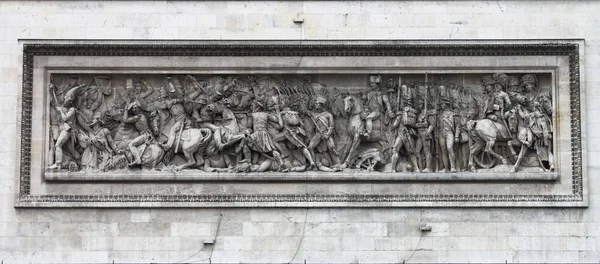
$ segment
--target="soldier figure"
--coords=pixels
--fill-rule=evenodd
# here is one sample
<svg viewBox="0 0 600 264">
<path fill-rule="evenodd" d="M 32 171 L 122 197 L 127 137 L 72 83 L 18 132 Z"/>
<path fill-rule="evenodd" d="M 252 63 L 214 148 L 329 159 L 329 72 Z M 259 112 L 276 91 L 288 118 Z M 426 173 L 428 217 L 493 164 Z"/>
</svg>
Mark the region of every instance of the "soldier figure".
<svg viewBox="0 0 600 264">
<path fill-rule="evenodd" d="M 449 168 L 452 173 L 456 172 L 456 155 L 454 149 L 454 144 L 459 142 L 460 129 L 459 122 L 457 119 L 458 115 L 452 109 L 452 102 L 450 102 L 450 97 L 448 93 L 440 92 L 440 112 L 437 125 L 438 133 L 437 137 L 441 156 L 444 169 L 442 170 L 447 173 Z M 438 87 L 440 91 L 445 91 L 445 87 L 443 84 Z"/>
<path fill-rule="evenodd" d="M 381 81 L 381 76 L 377 75 L 373 76 L 370 76 L 370 81 L 369 85 L 371 90 L 366 94 L 366 105 L 369 112 L 365 118 L 366 122 L 366 128 L 363 135 L 368 138 L 370 138 L 373 127 L 373 121 L 379 118 L 381 114 L 381 107 L 385 107 L 385 109 L 390 118 L 396 117 L 395 116 L 390 105 L 389 99 L 386 93 L 383 93 L 380 91 L 379 84 Z"/>
<path fill-rule="evenodd" d="M 282 166 L 283 162 L 279 151 L 280 147 L 274 142 L 270 133 L 268 132 L 267 127 L 269 122 L 277 123 L 279 128 L 283 126 L 283 120 L 282 120 L 278 105 L 276 105 L 276 115 L 269 114 L 265 110 L 264 103 L 259 100 L 255 100 L 253 103 L 253 112 L 248 124 L 253 128 L 253 132 L 247 137 L 250 148 L 255 151 L 260 153 L 261 155 L 268 154 L 272 154 L 271 158 L 276 160 L 279 165 L 280 170 L 283 170 Z"/>
<path fill-rule="evenodd" d="M 508 80 L 507 74 L 497 73 L 492 76 L 493 86 L 489 84 L 489 77 L 484 76 L 486 84 L 484 83 L 486 91 L 488 98 L 486 102 L 485 109 L 484 113 L 485 113 L 487 118 L 491 120 L 496 122 L 500 122 L 506 126 L 503 115 L 504 112 L 509 110 L 511 106 L 511 102 L 509 97 L 507 93 L 502 90 L 507 86 Z"/>
<path fill-rule="evenodd" d="M 308 113 L 315 126 L 315 133 L 310 141 L 308 148 L 313 157 L 316 157 L 314 149 L 319 148 L 320 152 L 328 154 L 336 170 L 341 166 L 339 158 L 339 154 L 337 150 L 332 136 L 334 128 L 335 128 L 333 115 L 325 109 L 325 105 L 327 102 L 326 98 L 322 96 L 317 96 L 315 100 L 315 112 L 308 111 Z M 319 170 L 326 171 L 330 169 L 321 164 L 321 162 L 317 162 Z"/>
<path fill-rule="evenodd" d="M 413 165 L 414 171 L 420 171 L 418 164 L 415 148 L 414 142 L 414 138 L 416 135 L 414 128 L 416 121 L 416 110 L 410 106 L 405 106 L 402 113 L 396 117 L 393 124 L 393 128 L 397 128 L 397 135 L 394 141 L 393 152 L 391 159 L 391 171 L 396 173 L 396 168 L 400 154 L 400 150 L 404 147 Z"/>
<path fill-rule="evenodd" d="M 417 129 L 418 135 L 415 147 L 415 153 L 418 159 L 421 163 L 419 168 L 423 168 L 422 172 L 433 172 L 432 159 L 431 145 L 432 137 L 432 133 L 434 132 L 436 121 L 436 109 L 429 109 L 428 104 L 428 89 L 426 85 L 425 90 L 425 100 L 421 101 L 422 105 L 420 114 L 415 125 Z M 424 154 L 425 162 L 423 165 L 422 161 L 422 154 Z"/>
<path fill-rule="evenodd" d="M 309 161 L 310 165 L 306 170 L 311 170 L 317 167 L 313 157 L 308 149 L 306 145 L 305 140 L 307 136 L 303 128 L 304 124 L 302 119 L 297 111 L 293 111 L 287 106 L 282 113 L 281 111 L 281 115 L 283 122 L 283 132 L 276 136 L 277 141 L 283 141 L 287 140 L 292 145 L 296 148 L 301 150 L 305 158 Z"/>
<path fill-rule="evenodd" d="M 71 89 L 65 94 L 65 98 L 63 106 L 56 106 L 55 108 L 59 114 L 60 123 L 59 127 L 60 131 L 55 144 L 55 163 L 47 168 L 49 169 L 61 169 L 64 155 L 63 151 L 63 147 L 66 142 L 71 140 L 71 144 L 73 139 L 72 130 L 76 122 L 76 114 L 77 110 L 74 105 L 75 93 L 84 85 L 80 85 L 75 87 Z M 69 148 L 74 156 L 77 156 L 73 143 Z M 49 89 L 54 90 L 55 88 L 51 83 Z"/>
<path fill-rule="evenodd" d="M 112 157 L 115 153 L 116 145 L 109 130 L 102 127 L 103 123 L 102 117 L 94 116 L 90 126 L 92 130 L 89 137 L 87 136 L 82 136 L 83 141 L 87 143 L 81 144 L 87 146 L 82 155 L 82 166 L 84 166 L 88 169 L 96 169 L 105 170 L 112 166 L 110 157 Z"/>
<path fill-rule="evenodd" d="M 386 92 L 388 100 L 390 107 L 391 110 L 392 108 L 392 114 L 385 115 L 384 118 L 384 122 L 386 126 L 394 119 L 395 115 L 394 110 L 398 110 L 403 108 L 403 107 L 400 102 L 400 97 L 398 93 L 402 93 L 401 92 L 399 88 L 399 82 L 398 84 L 394 82 L 393 78 L 388 78 L 388 81 L 386 85 Z M 403 88 L 406 89 L 406 85 L 403 85 Z M 404 91 L 406 90 L 401 90 Z"/>
<path fill-rule="evenodd" d="M 129 165 L 138 165 L 142 163 L 141 158 L 142 153 L 139 152 L 137 147 L 150 142 L 154 139 L 152 131 L 149 126 L 148 121 L 146 117 L 143 113 L 140 104 L 136 101 L 129 105 L 124 113 L 123 123 L 133 124 L 139 135 L 131 141 L 128 145 L 128 147 L 133 156 L 134 160 Z"/>
<path fill-rule="evenodd" d="M 545 170 L 554 170 L 552 147 L 552 107 L 551 97 L 549 93 L 539 91 L 539 87 L 537 85 L 537 77 L 533 74 L 527 74 L 522 76 L 522 83 L 528 99 L 528 107 L 524 110 L 522 114 L 525 118 L 525 122 L 530 129 L 534 137 L 534 145 L 541 167 Z"/>
<path fill-rule="evenodd" d="M 174 142 L 177 138 L 177 134 L 181 132 L 179 131 L 186 130 L 192 128 L 192 122 L 188 115 L 185 111 L 182 101 L 178 99 L 169 99 L 165 101 L 161 107 L 163 109 L 168 109 L 171 117 L 175 119 L 175 123 L 170 127 L 168 138 L 166 143 L 161 143 L 161 147 L 163 147 L 166 151 L 172 148 L 174 143 L 179 145 L 179 142 Z"/>
</svg>

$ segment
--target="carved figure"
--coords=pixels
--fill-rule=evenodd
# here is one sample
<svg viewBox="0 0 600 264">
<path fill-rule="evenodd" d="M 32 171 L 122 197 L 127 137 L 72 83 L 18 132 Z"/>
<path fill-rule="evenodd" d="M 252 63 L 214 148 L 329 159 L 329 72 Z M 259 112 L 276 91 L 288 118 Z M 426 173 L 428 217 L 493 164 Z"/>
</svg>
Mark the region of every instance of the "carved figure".
<svg viewBox="0 0 600 264">
<path fill-rule="evenodd" d="M 553 135 L 552 124 L 552 102 L 550 94 L 546 92 L 540 92 L 537 83 L 537 76 L 533 74 L 527 74 L 522 76 L 522 84 L 528 98 L 528 107 L 524 108 L 520 108 L 523 112 L 523 116 L 526 121 L 526 126 L 530 128 L 535 139 L 534 144 L 540 165 L 546 172 L 554 169 L 552 149 L 552 139 Z"/>
<path fill-rule="evenodd" d="M 502 91 L 506 84 L 508 77 L 504 74 L 494 74 L 492 78 L 494 90 L 492 93 L 489 76 L 484 76 L 482 80 L 484 84 L 488 97 L 484 111 L 487 114 L 486 119 L 475 121 L 469 121 L 466 126 L 472 138 L 473 143 L 470 148 L 469 169 L 475 170 L 473 161 L 477 162 L 480 167 L 489 168 L 494 166 L 496 159 L 500 160 L 502 164 L 508 164 L 507 159 L 495 152 L 494 148 L 497 141 L 506 142 L 513 139 L 505 120 L 503 111 L 511 107 L 511 102 L 506 93 Z"/>
<path fill-rule="evenodd" d="M 311 170 L 316 168 L 316 165 L 313 156 L 306 145 L 307 135 L 303 128 L 304 124 L 302 119 L 299 113 L 295 111 L 292 111 L 288 106 L 281 112 L 281 116 L 283 124 L 282 128 L 283 132 L 276 136 L 277 141 L 285 141 L 289 142 L 292 148 L 296 148 L 300 150 L 306 159 L 309 163 L 307 170 Z"/>
<path fill-rule="evenodd" d="M 248 141 L 250 148 L 264 156 L 269 154 L 273 155 L 269 158 L 275 159 L 279 165 L 283 164 L 280 153 L 280 149 L 267 130 L 268 122 L 276 123 L 279 127 L 283 127 L 283 122 L 278 105 L 276 108 L 277 113 L 274 115 L 265 112 L 264 102 L 257 100 L 253 104 L 253 112 L 249 124 L 253 129 Z"/>
<path fill-rule="evenodd" d="M 316 157 L 315 150 L 316 148 L 320 152 L 326 154 L 332 162 L 334 170 L 341 170 L 341 165 L 337 148 L 333 139 L 333 134 L 335 126 L 333 115 L 327 111 L 325 107 L 327 100 L 322 96 L 317 96 L 315 100 L 315 111 L 307 111 L 310 118 L 314 125 L 315 129 L 314 134 L 310 141 L 308 148 L 313 157 Z M 332 169 L 323 165 L 319 165 L 319 170 L 326 171 Z"/>
<path fill-rule="evenodd" d="M 416 132 L 414 128 L 416 121 L 416 110 L 409 106 L 405 106 L 403 110 L 396 118 L 392 126 L 396 129 L 396 136 L 393 147 L 393 154 L 391 160 L 391 171 L 396 173 L 396 168 L 400 154 L 401 149 L 403 148 L 411 161 L 415 171 L 420 171 L 415 148 L 415 142 Z"/>
<path fill-rule="evenodd" d="M 386 113 L 392 118 L 395 116 L 390 105 L 389 100 L 387 93 L 380 91 L 379 84 L 381 81 L 381 76 L 378 75 L 374 76 L 370 76 L 369 88 L 370 88 L 366 95 L 366 105 L 367 103 L 366 115 L 364 118 L 366 121 L 366 126 L 362 135 L 369 139 L 373 130 L 373 120 L 378 119 L 381 115 L 381 108 L 385 106 Z"/>
<path fill-rule="evenodd" d="M 369 138 L 360 132 L 364 131 L 364 124 L 362 120 L 362 116 L 364 115 L 362 101 L 353 95 L 349 95 L 344 99 L 345 105 L 345 112 L 350 115 L 348 122 L 348 126 L 347 133 L 351 140 L 351 143 L 347 154 L 341 167 L 346 168 L 352 165 L 350 162 L 356 150 L 362 142 L 380 142 L 383 138 L 381 133 L 377 134 L 369 135 Z"/>
<path fill-rule="evenodd" d="M 456 167 L 456 154 L 454 150 L 454 144 L 459 142 L 459 123 L 458 116 L 452 108 L 452 98 L 449 93 L 446 93 L 446 86 L 442 84 L 437 87 L 440 92 L 440 103 L 439 101 L 440 110 L 436 127 L 437 127 L 437 141 L 439 146 L 440 154 L 442 160 L 443 172 L 457 172 Z"/>
<path fill-rule="evenodd" d="M 69 140 L 70 144 L 69 149 L 75 159 L 79 159 L 79 154 L 75 149 L 75 139 L 73 134 L 73 130 L 76 125 L 76 114 L 77 110 L 74 106 L 74 100 L 79 89 L 83 88 L 83 85 L 79 85 L 67 91 L 64 98 L 64 102 L 62 106 L 56 106 L 55 108 L 59 115 L 60 121 L 59 127 L 60 131 L 54 147 L 55 153 L 55 163 L 49 166 L 48 169 L 56 169 L 60 170 L 62 168 L 64 153 L 63 147 Z M 54 85 L 50 84 L 49 88 L 55 96 Z M 57 98 L 54 97 L 55 101 L 58 102 Z"/>
<path fill-rule="evenodd" d="M 95 116 L 90 124 L 92 130 L 89 136 L 82 132 L 80 136 L 81 140 L 80 141 L 82 145 L 85 149 L 82 155 L 82 164 L 86 170 L 100 170 L 105 171 L 111 168 L 118 167 L 114 158 L 116 146 L 109 130 L 102 127 L 103 123 L 102 118 L 98 116 Z"/>
<path fill-rule="evenodd" d="M 526 126 L 524 121 L 527 117 L 527 114 L 524 114 L 521 108 L 520 104 L 518 107 L 509 111 L 505 114 L 507 118 L 507 121 L 509 129 L 513 135 L 513 140 L 507 141 L 510 148 L 512 155 L 516 157 L 516 161 L 510 172 L 516 172 L 527 150 L 532 147 L 533 141 L 533 136 L 531 130 Z M 521 147 L 518 157 L 516 155 L 516 151 L 514 150 L 514 146 Z"/>
<path fill-rule="evenodd" d="M 429 101 L 429 96 L 428 87 L 426 86 L 424 87 L 425 91 L 425 98 L 423 104 L 421 112 L 419 116 L 415 125 L 417 129 L 417 138 L 415 146 L 415 154 L 420 162 L 418 169 L 419 168 L 423 172 L 433 172 L 432 154 L 431 150 L 434 130 L 435 130 L 436 120 L 436 115 L 437 113 L 435 109 L 428 109 Z M 424 163 L 422 162 L 424 157 Z"/>
<path fill-rule="evenodd" d="M 133 124 L 133 126 L 137 131 L 139 135 L 132 140 L 128 145 L 128 147 L 134 158 L 130 165 L 137 165 L 141 164 L 141 155 L 145 149 L 140 150 L 139 152 L 138 147 L 152 142 L 154 139 L 153 134 L 149 126 L 148 121 L 146 117 L 142 112 L 140 104 L 137 102 L 132 102 L 128 107 L 125 112 L 125 114 L 123 122 Z"/>
</svg>

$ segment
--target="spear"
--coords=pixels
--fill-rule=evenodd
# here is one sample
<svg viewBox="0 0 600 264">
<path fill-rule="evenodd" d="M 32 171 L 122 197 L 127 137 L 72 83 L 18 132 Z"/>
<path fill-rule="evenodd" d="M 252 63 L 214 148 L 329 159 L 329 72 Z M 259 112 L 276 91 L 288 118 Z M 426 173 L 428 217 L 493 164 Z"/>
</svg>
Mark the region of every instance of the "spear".
<svg viewBox="0 0 600 264">
<path fill-rule="evenodd" d="M 400 98 L 402 81 L 401 76 L 398 76 L 398 85 L 397 94 L 398 92 L 397 97 L 397 112 L 401 111 L 400 110 Z"/>
</svg>

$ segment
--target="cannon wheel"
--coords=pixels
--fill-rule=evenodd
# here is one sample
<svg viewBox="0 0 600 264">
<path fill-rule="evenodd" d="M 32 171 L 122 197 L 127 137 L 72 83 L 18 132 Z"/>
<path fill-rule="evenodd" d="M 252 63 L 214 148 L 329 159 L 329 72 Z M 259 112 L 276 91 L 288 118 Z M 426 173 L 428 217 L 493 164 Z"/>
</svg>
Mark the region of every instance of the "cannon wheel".
<svg viewBox="0 0 600 264">
<path fill-rule="evenodd" d="M 497 161 L 495 157 L 491 156 L 489 153 L 485 152 L 483 148 L 482 149 L 478 151 L 479 152 L 473 154 L 473 158 L 476 164 L 480 167 L 485 169 L 489 169 L 495 166 Z"/>
</svg>

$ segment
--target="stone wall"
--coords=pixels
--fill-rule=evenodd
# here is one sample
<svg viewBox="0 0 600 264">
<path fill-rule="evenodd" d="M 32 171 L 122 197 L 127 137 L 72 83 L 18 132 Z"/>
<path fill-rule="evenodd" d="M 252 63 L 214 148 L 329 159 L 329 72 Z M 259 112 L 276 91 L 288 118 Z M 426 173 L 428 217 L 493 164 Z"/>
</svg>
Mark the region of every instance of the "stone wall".
<svg viewBox="0 0 600 264">
<path fill-rule="evenodd" d="M 32 2 L 2 1 L 0 5 L 0 99 L 0 140 L 0 260 L 7 262 L 210 262 L 297 262 L 444 262 L 600 262 L 600 168 L 596 164 L 600 157 L 600 93 L 600 34 L 598 13 L 600 2 L 592 1 L 567 2 L 508 1 L 478 2 L 465 1 L 303 2 L 176 2 L 166 1 L 144 2 Z M 275 39 L 297 40 L 310 39 L 408 39 L 446 40 L 451 39 L 553 39 L 578 38 L 585 39 L 585 54 L 582 58 L 585 80 L 583 87 L 587 95 L 587 138 L 589 208 L 575 209 L 547 208 L 480 208 L 458 209 L 426 208 L 318 209 L 14 209 L 14 196 L 18 192 L 17 125 L 20 116 L 18 107 L 21 88 L 22 40 L 41 39 L 85 40 L 100 39 L 136 40 Z M 432 232 L 420 232 L 419 226 L 430 225 Z M 292 23 L 296 16 L 305 19 L 302 25 Z"/>
</svg>

